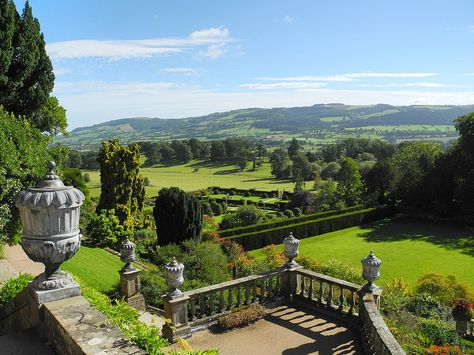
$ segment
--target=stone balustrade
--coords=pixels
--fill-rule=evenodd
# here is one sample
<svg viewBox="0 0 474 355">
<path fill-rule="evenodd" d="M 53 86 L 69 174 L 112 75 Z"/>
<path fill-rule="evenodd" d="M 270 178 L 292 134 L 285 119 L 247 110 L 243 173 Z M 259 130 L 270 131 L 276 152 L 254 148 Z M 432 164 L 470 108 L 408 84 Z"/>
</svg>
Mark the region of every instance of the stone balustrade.
<svg viewBox="0 0 474 355">
<path fill-rule="evenodd" d="M 467 329 L 467 335 L 472 336 L 470 337 L 474 337 L 474 318 L 473 318 L 468 322 Z"/>
<path fill-rule="evenodd" d="M 358 311 L 359 293 L 362 286 L 342 280 L 307 270 L 301 269 L 296 270 L 296 289 L 295 293 L 296 297 L 315 304 L 320 307 L 334 311 L 340 314 L 350 316 L 357 315 Z"/>
<path fill-rule="evenodd" d="M 376 295 L 372 294 L 364 294 L 359 305 L 359 316 L 363 341 L 367 354 L 382 355 L 402 355 L 406 354 L 405 352 L 398 343 L 386 325 L 379 311 L 377 303 Z"/>
</svg>

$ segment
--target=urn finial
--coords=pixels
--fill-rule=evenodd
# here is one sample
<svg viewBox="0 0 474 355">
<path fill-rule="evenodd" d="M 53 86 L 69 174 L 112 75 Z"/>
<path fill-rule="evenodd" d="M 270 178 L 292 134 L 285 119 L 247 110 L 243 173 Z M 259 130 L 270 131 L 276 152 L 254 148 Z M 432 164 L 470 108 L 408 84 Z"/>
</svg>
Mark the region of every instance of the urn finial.
<svg viewBox="0 0 474 355">
<path fill-rule="evenodd" d="M 375 256 L 372 250 L 371 250 L 368 256 L 362 259 L 361 261 L 363 269 L 362 276 L 368 282 L 364 287 L 365 292 L 371 293 L 379 287 L 372 282 L 380 277 L 379 269 L 381 268 L 382 261 Z"/>
<path fill-rule="evenodd" d="M 294 237 L 291 231 L 288 237 L 287 237 L 283 240 L 284 248 L 284 255 L 288 258 L 288 262 L 285 264 L 287 267 L 291 267 L 299 265 L 293 260 L 299 255 L 299 240 Z"/>
</svg>

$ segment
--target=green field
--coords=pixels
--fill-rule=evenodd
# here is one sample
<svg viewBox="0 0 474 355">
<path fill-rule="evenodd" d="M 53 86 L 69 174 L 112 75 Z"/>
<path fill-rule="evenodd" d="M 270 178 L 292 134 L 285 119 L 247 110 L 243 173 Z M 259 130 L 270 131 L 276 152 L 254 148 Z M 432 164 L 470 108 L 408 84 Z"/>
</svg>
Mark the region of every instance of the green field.
<svg viewBox="0 0 474 355">
<path fill-rule="evenodd" d="M 194 191 L 212 186 L 226 187 L 227 188 L 233 187 L 242 189 L 273 190 L 281 189 L 279 190 L 293 191 L 294 187 L 294 183 L 287 180 L 280 180 L 274 179 L 271 175 L 269 163 L 265 163 L 255 171 L 250 171 L 250 165 L 242 172 L 234 165 L 223 165 L 209 164 L 194 160 L 188 163 L 179 165 L 161 165 L 151 168 L 141 168 L 142 175 L 149 178 L 151 186 L 146 187 L 146 193 L 148 197 L 156 196 L 159 190 L 164 187 L 176 186 L 186 191 Z M 91 180 L 88 184 L 92 197 L 98 197 L 100 194 L 100 182 L 99 171 L 82 171 L 90 175 Z M 313 183 L 307 182 L 307 188 L 311 188 Z"/>
<path fill-rule="evenodd" d="M 346 131 L 366 130 L 368 131 L 372 130 L 384 132 L 393 132 L 397 131 L 404 132 L 412 132 L 410 131 L 416 132 L 420 131 L 425 132 L 440 132 L 451 133 L 456 132 L 455 127 L 452 125 L 392 125 L 374 125 L 370 126 L 353 127 L 345 128 Z"/>
<path fill-rule="evenodd" d="M 338 259 L 354 265 L 360 267 L 360 260 L 372 250 L 382 261 L 380 285 L 397 277 L 401 277 L 413 287 L 417 279 L 425 273 L 434 272 L 445 275 L 455 275 L 458 280 L 466 284 L 474 291 L 474 231 L 446 224 L 412 219 L 402 219 L 359 227 L 355 227 L 300 240 L 300 255 L 306 255 L 320 261 L 326 261 L 332 259 Z M 263 256 L 260 249 L 248 253 L 262 260 Z"/>
<path fill-rule="evenodd" d="M 105 292 L 113 290 L 119 282 L 119 275 L 118 271 L 122 268 L 123 264 L 118 257 L 100 248 L 93 248 L 82 245 L 77 254 L 71 259 L 65 262 L 61 266 L 62 269 L 69 272 L 78 277 L 89 286 L 94 288 L 101 292 Z"/>
</svg>

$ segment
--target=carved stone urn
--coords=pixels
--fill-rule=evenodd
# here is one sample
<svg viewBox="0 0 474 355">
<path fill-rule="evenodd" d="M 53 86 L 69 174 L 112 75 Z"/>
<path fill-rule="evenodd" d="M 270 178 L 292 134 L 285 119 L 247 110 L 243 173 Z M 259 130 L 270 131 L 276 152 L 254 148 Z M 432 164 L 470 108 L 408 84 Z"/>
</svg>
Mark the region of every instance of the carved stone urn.
<svg viewBox="0 0 474 355">
<path fill-rule="evenodd" d="M 127 238 L 122 244 L 120 250 L 120 257 L 121 261 L 125 263 L 124 267 L 121 269 L 124 271 L 129 270 L 133 270 L 135 269 L 131 263 L 135 261 L 136 259 L 134 249 L 135 251 L 136 245 L 133 243 Z"/>
<path fill-rule="evenodd" d="M 380 259 L 379 259 L 374 255 L 373 251 L 370 251 L 369 255 L 361 260 L 362 265 L 363 269 L 362 276 L 368 283 L 364 286 L 364 290 L 368 293 L 373 293 L 378 287 L 373 282 L 380 277 L 379 269 L 380 269 L 382 263 Z"/>
<path fill-rule="evenodd" d="M 288 262 L 285 265 L 288 267 L 292 267 L 298 265 L 294 260 L 299 254 L 299 240 L 294 237 L 290 231 L 290 235 L 283 240 L 284 248 L 284 255 L 288 258 Z"/>
<path fill-rule="evenodd" d="M 85 198 L 82 192 L 71 186 L 65 186 L 58 176 L 54 173 L 55 163 L 51 161 L 48 164 L 48 173 L 35 187 L 31 187 L 18 193 L 15 197 L 15 203 L 19 210 L 23 228 L 22 248 L 31 260 L 45 264 L 45 272 L 37 276 L 32 283 L 33 288 L 41 291 L 62 289 L 71 286 L 76 285 L 71 276 L 59 269 L 60 264 L 71 258 L 79 250 L 81 237 L 79 227 L 80 208 Z"/>
<path fill-rule="evenodd" d="M 167 295 L 171 298 L 176 298 L 182 295 L 182 291 L 178 288 L 183 284 L 184 280 L 183 273 L 184 269 L 184 265 L 178 262 L 174 256 L 173 260 L 169 263 L 165 265 L 165 272 L 167 285 L 172 289 Z"/>
</svg>

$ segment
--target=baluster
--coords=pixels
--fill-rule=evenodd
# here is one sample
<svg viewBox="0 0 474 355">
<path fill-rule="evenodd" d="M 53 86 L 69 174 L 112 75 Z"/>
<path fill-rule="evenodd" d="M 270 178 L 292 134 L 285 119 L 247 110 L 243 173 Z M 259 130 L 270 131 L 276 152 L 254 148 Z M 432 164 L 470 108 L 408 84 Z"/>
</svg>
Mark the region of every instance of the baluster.
<svg viewBox="0 0 474 355">
<path fill-rule="evenodd" d="M 324 291 L 323 286 L 323 281 L 320 279 L 318 280 L 319 284 L 319 292 L 318 303 L 321 307 L 322 304 L 324 299 L 323 294 Z"/>
<path fill-rule="evenodd" d="M 193 321 L 195 318 L 196 307 L 195 306 L 195 298 L 191 298 L 189 303 L 190 305 L 190 317 L 189 315 L 190 321 Z"/>
<path fill-rule="evenodd" d="M 227 309 L 230 310 L 233 308 L 233 303 L 232 288 L 229 288 L 228 291 L 228 304 Z"/>
<path fill-rule="evenodd" d="M 329 288 L 327 301 L 326 303 L 327 307 L 331 307 L 332 306 L 333 290 L 333 284 L 331 283 L 329 283 Z"/>
<path fill-rule="evenodd" d="M 340 302 L 338 309 L 338 310 L 341 314 L 343 310 L 344 299 L 345 301 L 344 295 L 344 291 L 343 287 L 340 287 L 340 291 L 339 304 Z"/>
<path fill-rule="evenodd" d="M 242 302 L 241 290 L 241 286 L 237 286 L 237 306 L 241 306 Z"/>
<path fill-rule="evenodd" d="M 211 316 L 214 312 L 214 293 L 212 293 L 208 295 L 208 306 L 209 314 L 207 315 Z"/>
<path fill-rule="evenodd" d="M 259 302 L 262 303 L 264 301 L 265 297 L 265 281 L 263 278 L 260 282 L 260 297 Z"/>
<path fill-rule="evenodd" d="M 200 318 L 204 318 L 206 315 L 205 299 L 203 298 L 206 297 L 201 295 L 198 299 L 199 301 L 200 314 Z"/>
<path fill-rule="evenodd" d="M 251 284 L 247 283 L 245 285 L 245 298 L 244 302 L 247 306 L 250 302 L 250 285 Z"/>
<path fill-rule="evenodd" d="M 352 289 L 349 301 L 349 308 L 348 313 L 349 315 L 353 315 L 354 308 L 355 302 L 355 293 Z"/>
<path fill-rule="evenodd" d="M 275 294 L 276 296 L 280 294 L 280 285 L 281 277 L 280 275 L 276 277 L 275 290 Z"/>
<path fill-rule="evenodd" d="M 309 282 L 308 295 L 307 295 L 309 300 L 312 300 L 313 290 L 313 278 L 309 278 Z"/>
<path fill-rule="evenodd" d="M 219 305 L 219 313 L 222 313 L 224 310 L 225 303 L 224 290 L 222 289 L 220 290 Z"/>
<path fill-rule="evenodd" d="M 253 281 L 252 284 L 252 297 L 253 295 L 252 303 L 255 303 L 257 300 L 257 286 L 255 281 Z"/>
<path fill-rule="evenodd" d="M 300 289 L 300 296 L 304 297 L 305 285 L 305 278 L 302 274 L 301 276 Z"/>
</svg>

